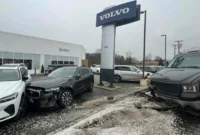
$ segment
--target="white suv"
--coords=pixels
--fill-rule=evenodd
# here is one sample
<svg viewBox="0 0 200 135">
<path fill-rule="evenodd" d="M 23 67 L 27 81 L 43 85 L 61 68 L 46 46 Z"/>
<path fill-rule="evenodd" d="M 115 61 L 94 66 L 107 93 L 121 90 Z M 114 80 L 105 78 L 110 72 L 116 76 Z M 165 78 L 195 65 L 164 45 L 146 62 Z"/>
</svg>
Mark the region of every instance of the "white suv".
<svg viewBox="0 0 200 135">
<path fill-rule="evenodd" d="M 94 74 L 95 73 L 100 74 L 100 65 L 93 64 L 90 68 Z"/>
<path fill-rule="evenodd" d="M 28 75 L 28 71 L 26 67 L 23 65 L 12 65 L 12 66 L 7 64 L 0 67 L 0 122 L 5 121 L 9 119 L 13 118 L 16 120 L 22 117 L 25 113 L 27 108 L 27 104 L 24 92 L 25 92 L 25 86 L 30 83 L 31 79 L 32 80 L 30 75 Z"/>
</svg>

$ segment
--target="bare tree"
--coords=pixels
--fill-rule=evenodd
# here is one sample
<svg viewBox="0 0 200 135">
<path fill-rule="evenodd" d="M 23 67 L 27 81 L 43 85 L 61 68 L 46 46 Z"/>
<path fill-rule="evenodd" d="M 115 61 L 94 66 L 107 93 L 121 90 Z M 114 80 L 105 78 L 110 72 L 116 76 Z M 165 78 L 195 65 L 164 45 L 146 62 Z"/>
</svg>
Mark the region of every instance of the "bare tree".
<svg viewBox="0 0 200 135">
<path fill-rule="evenodd" d="M 152 56 L 150 52 L 149 54 L 146 55 L 145 60 L 147 61 L 151 61 L 152 60 Z"/>
<path fill-rule="evenodd" d="M 96 49 L 96 53 L 101 53 L 101 49 Z"/>
<path fill-rule="evenodd" d="M 164 62 L 162 58 L 163 57 L 157 56 L 156 56 L 154 60 L 155 61 L 159 62 L 160 67 L 161 66 L 164 66 Z"/>
</svg>

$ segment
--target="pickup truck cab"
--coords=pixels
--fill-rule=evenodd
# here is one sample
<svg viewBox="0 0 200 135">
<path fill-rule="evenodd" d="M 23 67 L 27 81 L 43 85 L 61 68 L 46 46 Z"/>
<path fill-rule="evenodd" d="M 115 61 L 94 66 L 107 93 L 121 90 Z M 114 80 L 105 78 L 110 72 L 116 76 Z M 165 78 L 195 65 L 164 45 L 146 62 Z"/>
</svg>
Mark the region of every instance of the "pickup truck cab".
<svg viewBox="0 0 200 135">
<path fill-rule="evenodd" d="M 173 58 L 168 67 L 157 72 L 151 76 L 151 85 L 149 88 L 151 91 L 152 89 L 156 96 L 167 100 L 178 104 L 183 108 L 191 108 L 196 110 L 200 110 L 200 51 L 199 50 L 195 51 L 189 51 L 178 55 Z"/>
</svg>

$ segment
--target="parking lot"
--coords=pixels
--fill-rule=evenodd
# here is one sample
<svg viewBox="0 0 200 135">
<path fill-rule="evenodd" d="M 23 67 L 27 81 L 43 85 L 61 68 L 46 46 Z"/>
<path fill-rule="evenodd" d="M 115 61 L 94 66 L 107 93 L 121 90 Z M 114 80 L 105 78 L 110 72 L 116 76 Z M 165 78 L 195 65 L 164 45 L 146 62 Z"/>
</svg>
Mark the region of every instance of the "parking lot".
<svg viewBox="0 0 200 135">
<path fill-rule="evenodd" d="M 95 88 L 93 92 L 91 93 L 88 92 L 82 93 L 75 97 L 75 102 L 73 106 L 69 108 L 61 110 L 60 111 L 57 107 L 53 108 L 47 109 L 29 108 L 29 109 L 25 117 L 20 120 L 16 122 L 7 121 L 0 124 L 0 134 L 28 134 L 32 135 L 39 134 L 45 134 L 55 130 L 65 125 L 66 127 L 84 117 L 85 117 L 89 116 L 87 114 L 98 112 L 98 110 L 101 110 L 99 103 L 107 103 L 107 97 L 115 97 L 133 92 L 134 88 L 134 87 L 138 87 L 140 85 L 137 83 L 131 83 L 129 82 L 117 84 L 122 86 L 122 89 L 114 90 L 116 91 L 111 91 Z M 82 105 L 83 103 L 90 104 L 90 100 L 92 103 L 94 100 L 94 106 L 90 105 L 92 106 L 85 107 Z M 98 84 L 99 80 L 99 76 L 95 74 L 95 83 Z M 32 76 L 33 80 L 41 78 L 45 76 Z M 109 101 L 108 99 L 108 103 L 110 103 Z"/>
<path fill-rule="evenodd" d="M 36 135 L 41 135 L 53 132 L 53 135 L 58 130 L 66 128 L 76 123 L 81 120 L 90 116 L 106 108 L 106 105 L 110 105 L 118 101 L 123 100 L 127 97 L 131 98 L 135 98 L 132 93 L 138 89 L 140 83 L 134 82 L 123 82 L 121 83 L 115 84 L 122 87 L 117 90 L 111 91 L 95 88 L 93 92 L 91 93 L 88 92 L 82 93 L 75 97 L 75 102 L 71 107 L 61 110 L 56 107 L 47 109 L 29 108 L 29 109 L 25 117 L 20 120 L 16 122 L 7 121 L 0 124 L 0 134 L 8 135 L 13 134 L 17 135 L 17 134 L 21 135 L 21 134 L 25 135 L 26 134 L 33 135 L 38 134 Z M 195 134 L 193 135 L 199 134 L 200 130 L 200 118 L 189 115 L 187 113 L 174 111 L 160 112 L 156 112 L 154 111 L 152 115 L 160 115 L 168 117 L 173 118 L 173 123 L 172 125 L 178 134 Z M 99 80 L 99 76 L 95 74 L 95 83 L 98 84 Z M 35 76 L 32 80 L 40 78 L 44 76 Z M 156 119 L 151 122 L 158 122 L 159 119 L 154 118 Z M 163 123 L 168 122 L 167 118 Z M 136 113 L 135 115 L 141 116 Z M 136 117 L 138 116 L 133 116 Z M 142 115 L 141 118 L 142 120 Z M 167 132 L 167 127 L 166 130 Z M 175 130 L 174 133 L 175 135 Z"/>
</svg>

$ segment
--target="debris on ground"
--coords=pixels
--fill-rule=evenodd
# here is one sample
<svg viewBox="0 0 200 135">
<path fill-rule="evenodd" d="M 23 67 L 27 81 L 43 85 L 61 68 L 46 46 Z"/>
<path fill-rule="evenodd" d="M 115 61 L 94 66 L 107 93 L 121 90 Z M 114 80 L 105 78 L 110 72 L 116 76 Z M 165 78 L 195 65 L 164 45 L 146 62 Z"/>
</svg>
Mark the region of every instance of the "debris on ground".
<svg viewBox="0 0 200 135">
<path fill-rule="evenodd" d="M 107 106 L 101 111 L 87 118 L 80 121 L 74 125 L 57 133 L 56 135 L 69 135 L 67 134 L 74 135 L 118 135 L 146 135 L 159 134 L 172 135 L 176 135 L 180 134 L 179 131 L 174 124 L 175 117 L 174 117 L 172 113 L 168 111 L 166 112 L 160 112 L 148 108 L 144 109 L 138 109 L 133 105 L 140 103 L 141 103 L 141 106 L 156 106 L 158 105 L 151 103 L 150 105 L 149 102 L 143 97 L 144 98 L 138 97 L 128 97 L 124 99 L 116 102 Z"/>
</svg>

